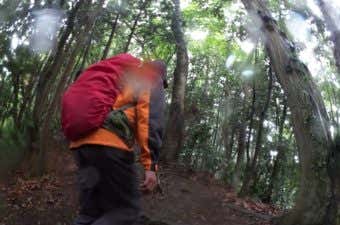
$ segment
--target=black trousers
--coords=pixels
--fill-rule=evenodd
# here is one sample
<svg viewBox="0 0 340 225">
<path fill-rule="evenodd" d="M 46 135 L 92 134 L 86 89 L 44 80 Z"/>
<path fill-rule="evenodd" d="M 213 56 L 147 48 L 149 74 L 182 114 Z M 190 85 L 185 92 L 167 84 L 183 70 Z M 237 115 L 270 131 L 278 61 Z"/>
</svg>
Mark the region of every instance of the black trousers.
<svg viewBox="0 0 340 225">
<path fill-rule="evenodd" d="M 109 147 L 94 145 L 86 145 L 74 150 L 75 158 L 79 169 L 78 173 L 78 177 L 80 205 L 80 209 L 78 217 L 74 220 L 74 225 L 131 225 L 137 223 L 140 212 L 140 194 L 138 190 L 138 185 L 136 172 L 134 162 L 134 154 L 132 153 Z"/>
</svg>

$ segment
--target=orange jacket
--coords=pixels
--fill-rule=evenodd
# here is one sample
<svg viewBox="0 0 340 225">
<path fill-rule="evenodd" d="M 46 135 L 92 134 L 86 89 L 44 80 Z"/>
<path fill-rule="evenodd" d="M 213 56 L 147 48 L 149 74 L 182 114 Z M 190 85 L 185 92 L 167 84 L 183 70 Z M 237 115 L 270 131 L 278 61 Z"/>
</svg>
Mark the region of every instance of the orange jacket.
<svg viewBox="0 0 340 225">
<path fill-rule="evenodd" d="M 123 85 L 122 91 L 113 106 L 113 110 L 120 108 L 125 105 L 130 104 L 135 105 L 129 108 L 124 111 L 132 127 L 134 127 L 134 131 L 136 139 L 136 142 L 139 146 L 141 150 L 141 162 L 146 170 L 156 170 L 159 157 L 159 152 L 162 144 L 164 111 L 165 101 L 163 83 L 159 78 L 152 87 L 143 87 L 143 89 L 138 91 L 132 87 L 134 85 Z M 112 132 L 102 128 L 100 128 L 87 136 L 71 143 L 70 148 L 73 149 L 81 146 L 90 144 L 101 145 L 117 148 L 126 151 L 133 151 L 133 148 L 129 148 L 117 135 Z"/>
</svg>

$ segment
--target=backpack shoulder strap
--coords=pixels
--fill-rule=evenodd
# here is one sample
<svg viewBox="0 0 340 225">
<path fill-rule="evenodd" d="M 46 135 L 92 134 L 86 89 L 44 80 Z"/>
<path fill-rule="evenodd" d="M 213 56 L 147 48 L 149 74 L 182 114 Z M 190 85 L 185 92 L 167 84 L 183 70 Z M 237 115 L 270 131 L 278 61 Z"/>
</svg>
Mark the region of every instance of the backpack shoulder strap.
<svg viewBox="0 0 340 225">
<path fill-rule="evenodd" d="M 137 104 L 137 102 L 132 102 L 134 103 L 130 103 L 123 106 L 119 108 L 113 110 L 116 111 L 124 111 L 130 108 L 132 108 L 136 106 Z"/>
</svg>

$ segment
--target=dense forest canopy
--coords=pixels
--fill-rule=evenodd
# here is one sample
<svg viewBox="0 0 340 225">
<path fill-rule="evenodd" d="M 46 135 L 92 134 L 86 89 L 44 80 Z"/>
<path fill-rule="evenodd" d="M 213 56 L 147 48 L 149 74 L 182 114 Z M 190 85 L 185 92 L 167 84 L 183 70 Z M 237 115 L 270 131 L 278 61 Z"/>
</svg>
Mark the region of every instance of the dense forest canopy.
<svg viewBox="0 0 340 225">
<path fill-rule="evenodd" d="M 45 172 L 46 156 L 52 143 L 61 143 L 66 146 L 60 128 L 60 99 L 63 92 L 79 72 L 95 62 L 122 52 L 128 52 L 145 60 L 162 59 L 167 63 L 169 84 L 167 91 L 167 124 L 162 158 L 164 162 L 184 165 L 198 171 L 206 171 L 232 187 L 242 196 L 251 196 L 286 209 L 293 209 L 306 219 L 300 220 L 290 213 L 281 224 L 321 224 L 328 219 L 330 224 L 336 224 L 336 207 L 340 192 L 339 172 L 340 168 L 339 144 L 340 106 L 340 2 L 336 0 L 173 0 L 13 0 L 0 0 L 0 165 L 3 172 L 15 168 L 24 161 L 32 175 L 41 175 Z"/>
</svg>

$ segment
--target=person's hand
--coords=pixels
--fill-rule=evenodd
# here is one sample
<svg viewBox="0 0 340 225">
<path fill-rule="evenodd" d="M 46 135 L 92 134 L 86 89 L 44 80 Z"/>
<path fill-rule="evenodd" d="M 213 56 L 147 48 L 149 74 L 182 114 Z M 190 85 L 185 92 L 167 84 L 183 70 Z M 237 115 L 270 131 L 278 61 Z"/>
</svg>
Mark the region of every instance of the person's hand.
<svg viewBox="0 0 340 225">
<path fill-rule="evenodd" d="M 155 172 L 153 171 L 145 171 L 145 176 L 144 181 L 141 185 L 141 190 L 144 192 L 150 192 L 154 190 L 157 185 L 157 177 Z"/>
</svg>

